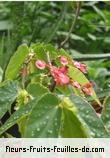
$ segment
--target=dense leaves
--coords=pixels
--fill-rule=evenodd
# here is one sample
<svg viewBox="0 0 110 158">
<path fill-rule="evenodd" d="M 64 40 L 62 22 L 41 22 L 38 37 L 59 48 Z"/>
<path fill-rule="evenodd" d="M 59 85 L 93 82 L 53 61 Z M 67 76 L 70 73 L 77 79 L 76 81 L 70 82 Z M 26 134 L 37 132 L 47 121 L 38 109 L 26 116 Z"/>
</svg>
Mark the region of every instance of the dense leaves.
<svg viewBox="0 0 110 158">
<path fill-rule="evenodd" d="M 35 107 L 33 108 L 29 117 L 27 121 L 25 133 L 24 137 L 44 137 L 42 138 L 49 137 L 58 137 L 59 133 L 59 130 L 61 122 L 61 109 L 62 108 L 58 107 L 59 103 L 59 100 L 54 96 L 50 94 L 47 94 L 40 100 L 36 103 L 35 102 Z"/>
<path fill-rule="evenodd" d="M 48 137 L 58 137 L 71 138 L 75 137 L 79 138 L 94 137 L 108 137 L 108 134 L 103 124 L 102 120 L 98 117 L 90 104 L 86 101 L 82 99 L 89 94 L 93 99 L 99 103 L 98 99 L 93 89 L 92 85 L 83 73 L 87 72 L 87 66 L 83 63 L 78 62 L 73 60 L 70 56 L 66 55 L 66 51 L 61 50 L 61 54 L 57 58 L 58 50 L 51 45 L 39 44 L 34 44 L 31 48 L 27 48 L 27 46 L 23 45 L 19 47 L 17 52 L 11 58 L 6 70 L 6 78 L 14 81 L 10 82 L 2 83 L 0 88 L 1 92 L 1 106 L 2 104 L 1 113 L 1 118 L 11 107 L 16 98 L 15 107 L 15 111 L 6 122 L 0 129 L 0 133 L 2 134 L 15 124 L 17 123 L 19 128 L 19 132 L 21 133 L 21 137 L 39 137 L 43 138 Z M 14 79 L 18 79 L 18 81 L 20 88 L 18 88 Z M 31 54 L 29 54 L 29 50 L 31 50 Z M 19 56 L 21 60 L 17 60 Z M 63 88 L 67 86 L 67 90 Z M 70 89 L 69 93 L 66 92 Z M 74 93 L 76 96 L 71 95 Z M 15 63 L 18 65 L 15 67 Z M 54 91 L 54 94 L 51 93 Z M 71 96 L 69 100 L 70 94 Z"/>
<path fill-rule="evenodd" d="M 18 86 L 16 82 L 7 82 L 2 84 L 1 83 L 0 90 L 0 118 L 2 118 L 2 117 L 7 111 L 11 109 L 11 105 L 15 100 L 18 94 Z"/>
<path fill-rule="evenodd" d="M 80 97 L 79 96 L 75 97 L 77 96 L 71 96 L 71 100 L 73 103 L 73 104 L 77 109 L 79 113 L 79 115 L 83 120 L 88 127 L 88 128 L 90 132 L 89 135 L 90 133 L 91 137 L 99 138 L 102 137 L 100 138 L 104 137 L 108 137 L 109 135 L 106 130 L 102 121 L 97 115 L 96 113 L 89 103 Z"/>
<path fill-rule="evenodd" d="M 61 104 L 63 112 L 63 117 L 62 128 L 61 133 L 62 137 L 71 138 L 83 138 L 90 137 L 90 135 L 89 135 L 87 127 L 83 124 L 83 122 L 79 116 L 78 117 L 78 112 L 76 107 L 73 107 L 73 103 L 67 98 L 64 98 L 63 102 Z"/>
<path fill-rule="evenodd" d="M 106 128 L 108 131 L 109 133 L 110 131 L 110 114 L 109 116 L 110 110 L 110 95 L 108 95 L 104 102 L 104 106 L 103 104 L 104 107 L 102 113 L 101 118 L 104 123 Z"/>
<path fill-rule="evenodd" d="M 25 60 L 27 55 L 28 55 L 29 51 L 28 47 L 25 45 L 21 45 L 23 46 L 20 46 L 11 59 L 9 63 L 5 74 L 5 78 L 8 79 L 15 79 L 19 73 L 19 71 L 21 67 L 21 66 Z"/>
</svg>

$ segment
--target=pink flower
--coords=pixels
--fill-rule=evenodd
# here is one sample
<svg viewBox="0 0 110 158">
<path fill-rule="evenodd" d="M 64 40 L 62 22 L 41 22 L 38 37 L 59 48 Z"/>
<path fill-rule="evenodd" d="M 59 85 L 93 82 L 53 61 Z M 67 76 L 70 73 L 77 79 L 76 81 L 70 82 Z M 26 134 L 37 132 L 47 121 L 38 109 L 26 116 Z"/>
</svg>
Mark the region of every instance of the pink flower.
<svg viewBox="0 0 110 158">
<path fill-rule="evenodd" d="M 64 75 L 63 73 L 59 73 L 59 74 L 55 79 L 56 83 L 59 85 L 64 85 L 69 84 L 69 80 L 70 81 L 68 76 Z"/>
<path fill-rule="evenodd" d="M 76 68 L 80 69 L 81 65 L 81 63 L 77 61 L 74 61 L 73 63 Z"/>
<path fill-rule="evenodd" d="M 90 82 L 85 83 L 82 87 L 82 90 L 85 94 L 90 95 L 94 94 L 93 93 L 91 87 L 92 87 L 92 83 Z"/>
<path fill-rule="evenodd" d="M 58 67 L 52 66 L 51 65 L 50 70 L 51 74 L 53 77 L 57 85 L 64 85 L 68 84 L 70 80 L 68 76 L 67 77 L 67 72 L 68 72 L 66 67 L 56 68 Z"/>
<path fill-rule="evenodd" d="M 60 59 L 61 64 L 65 66 L 66 65 L 68 64 L 68 60 L 65 56 L 61 56 Z"/>
<path fill-rule="evenodd" d="M 73 63 L 75 67 L 79 69 L 81 72 L 86 73 L 87 73 L 87 66 L 84 64 L 77 61 L 74 61 Z"/>
<path fill-rule="evenodd" d="M 81 64 L 80 71 L 84 73 L 87 73 L 87 66 L 85 64 Z"/>
<path fill-rule="evenodd" d="M 59 70 L 61 72 L 64 74 L 67 74 L 68 72 L 68 67 L 64 66 L 66 67 L 60 67 Z"/>
<path fill-rule="evenodd" d="M 42 70 L 45 69 L 46 65 L 46 63 L 45 62 L 41 60 L 37 60 L 35 63 L 35 64 L 37 68 Z"/>
<path fill-rule="evenodd" d="M 92 95 L 93 94 L 91 90 L 91 89 L 84 87 L 83 86 L 82 90 L 85 94 L 90 95 Z"/>
<path fill-rule="evenodd" d="M 73 81 L 72 84 L 75 88 L 80 89 L 81 87 L 81 86 L 77 81 Z"/>
<path fill-rule="evenodd" d="M 92 83 L 90 82 L 88 82 L 84 84 L 83 87 L 90 88 L 92 87 Z"/>
</svg>

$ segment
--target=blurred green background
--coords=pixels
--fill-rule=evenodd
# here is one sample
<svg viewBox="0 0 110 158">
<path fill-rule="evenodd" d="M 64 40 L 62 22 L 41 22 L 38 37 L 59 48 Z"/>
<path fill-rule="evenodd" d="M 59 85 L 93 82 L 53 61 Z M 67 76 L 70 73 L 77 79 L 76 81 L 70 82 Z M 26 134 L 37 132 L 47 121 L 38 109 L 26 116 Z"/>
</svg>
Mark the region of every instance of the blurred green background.
<svg viewBox="0 0 110 158">
<path fill-rule="evenodd" d="M 33 43 L 38 42 L 52 43 L 54 46 L 59 47 L 66 37 L 67 37 L 74 20 L 76 16 L 76 10 L 79 2 L 52 2 L 38 1 L 28 2 L 24 2 L 0 2 L 0 67 L 4 70 L 6 66 L 9 61 L 10 57 L 15 51 L 18 46 L 23 43 L 27 43 L 29 45 Z M 68 40 L 62 47 L 69 53 L 72 54 L 73 58 L 79 58 L 83 56 L 87 57 L 86 62 L 88 66 L 88 72 L 89 70 L 88 76 L 91 81 L 93 81 L 96 91 L 102 91 L 106 96 L 106 91 L 109 92 L 110 82 L 110 54 L 106 58 L 106 54 L 110 52 L 110 2 L 104 1 L 99 2 L 94 1 L 86 2 L 81 2 L 80 13 L 77 20 L 73 30 L 72 30 Z M 95 54 L 95 59 L 91 61 L 91 55 L 94 56 Z M 105 58 L 100 59 L 101 54 Z M 2 71 L 0 68 L 0 73 Z"/>
</svg>

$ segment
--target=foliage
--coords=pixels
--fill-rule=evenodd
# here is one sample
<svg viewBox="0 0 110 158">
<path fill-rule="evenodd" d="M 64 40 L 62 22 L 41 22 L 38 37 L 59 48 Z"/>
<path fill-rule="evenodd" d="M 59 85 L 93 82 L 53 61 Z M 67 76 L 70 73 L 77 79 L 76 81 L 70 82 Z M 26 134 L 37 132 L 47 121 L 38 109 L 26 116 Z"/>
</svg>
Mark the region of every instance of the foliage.
<svg viewBox="0 0 110 158">
<path fill-rule="evenodd" d="M 30 48 L 25 45 L 21 45 L 14 54 L 11 58 L 4 75 L 5 80 L 1 82 L 0 91 L 0 117 L 2 118 L 8 110 L 10 112 L 10 116 L 8 120 L 0 127 L 0 132 L 1 136 L 7 136 L 7 130 L 15 124 L 19 125 L 18 126 L 21 137 L 39 137 L 43 138 L 48 137 L 80 138 L 95 137 L 109 137 L 109 133 L 106 124 L 103 114 L 102 119 L 98 117 L 96 112 L 93 108 L 91 103 L 87 101 L 87 96 L 89 96 L 98 103 L 100 108 L 101 105 L 93 89 L 93 87 L 84 74 L 87 73 L 87 68 L 85 64 L 73 60 L 63 49 L 57 50 L 52 45 L 48 44 L 33 44 Z M 14 106 L 14 110 L 12 114 L 11 110 L 12 105 Z M 22 60 L 18 60 L 19 57 Z M 67 91 L 64 89 L 67 88 Z"/>
<path fill-rule="evenodd" d="M 109 102 L 110 80 L 110 70 L 109 72 L 110 64 L 110 46 L 109 48 L 110 40 L 110 3 L 105 1 L 100 2 L 96 1 L 81 2 L 81 6 L 79 9 L 79 14 L 77 18 L 76 12 L 78 8 L 78 2 L 46 2 L 40 1 L 28 2 L 24 1 L 20 2 L 13 2 L 0 2 L 0 72 L 0 112 L 1 124 L 0 133 L 2 137 L 7 136 L 7 130 L 17 124 L 21 137 L 109 137 Z M 54 74 L 49 64 L 49 60 L 55 67 Z M 67 37 L 68 39 L 61 50 L 61 44 Z M 86 61 L 85 63 L 74 62 L 77 60 Z M 48 43 L 52 43 L 55 47 L 54 47 Z M 9 130 L 8 133 L 14 134 Z M 10 118 L 6 118 L 8 114 Z M 40 117 L 39 113 L 43 114 Z M 52 118 L 46 120 L 48 117 Z M 61 60 L 60 57 L 64 57 Z"/>
<path fill-rule="evenodd" d="M 54 44 L 59 47 L 61 43 L 68 35 L 69 30 L 72 24 L 71 23 L 75 16 L 75 11 L 77 6 L 75 2 L 40 2 L 0 2 L 0 15 L 1 13 L 0 22 L 0 31 L 1 35 L 0 42 L 0 65 L 4 70 L 9 61 L 11 55 L 16 49 L 20 44 L 25 43 L 29 44 L 37 42 L 46 42 L 46 43 L 50 42 Z M 73 58 L 79 56 L 83 54 L 95 54 L 100 56 L 100 53 L 109 53 L 110 51 L 109 45 L 110 25 L 109 11 L 110 7 L 110 3 L 105 1 L 106 2 L 97 2 L 90 1 L 86 2 L 82 2 L 79 16 L 74 30 L 71 32 L 70 37 L 66 44 L 64 46 L 65 49 L 72 54 Z M 110 82 L 109 77 L 110 75 L 108 70 L 109 68 L 109 62 L 107 58 L 99 62 L 95 62 L 95 65 L 89 62 L 90 67 L 91 67 L 89 75 L 91 79 L 92 78 L 99 89 L 100 90 L 104 88 L 108 88 Z M 104 85 L 100 87 L 101 78 L 105 80 Z M 100 77 L 100 73 L 104 71 L 103 76 Z M 94 67 L 91 66 L 94 65 Z"/>
</svg>

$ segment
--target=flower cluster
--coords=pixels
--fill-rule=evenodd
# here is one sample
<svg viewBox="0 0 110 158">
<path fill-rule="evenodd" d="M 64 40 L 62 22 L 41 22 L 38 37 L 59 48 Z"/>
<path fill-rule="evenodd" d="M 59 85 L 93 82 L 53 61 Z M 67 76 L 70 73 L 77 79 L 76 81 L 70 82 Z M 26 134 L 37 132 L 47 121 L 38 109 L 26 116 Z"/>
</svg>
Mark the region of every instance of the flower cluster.
<svg viewBox="0 0 110 158">
<path fill-rule="evenodd" d="M 36 67 L 41 70 L 45 69 L 46 67 L 48 68 L 50 73 L 54 80 L 57 86 L 58 85 L 66 85 L 70 84 L 74 87 L 82 91 L 86 94 L 88 95 L 92 95 L 92 91 L 91 90 L 92 84 L 89 82 L 83 85 L 84 86 L 80 85 L 77 81 L 74 81 L 69 77 L 68 72 L 68 64 L 72 64 L 71 63 L 67 57 L 63 56 L 61 56 L 60 59 L 59 59 L 62 66 L 60 67 L 55 66 L 50 63 L 47 64 L 45 61 L 41 60 L 37 60 L 35 63 Z M 87 66 L 84 64 L 77 61 L 72 61 L 73 66 L 80 70 L 81 72 L 86 73 L 87 73 Z"/>
</svg>

